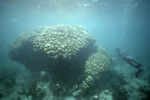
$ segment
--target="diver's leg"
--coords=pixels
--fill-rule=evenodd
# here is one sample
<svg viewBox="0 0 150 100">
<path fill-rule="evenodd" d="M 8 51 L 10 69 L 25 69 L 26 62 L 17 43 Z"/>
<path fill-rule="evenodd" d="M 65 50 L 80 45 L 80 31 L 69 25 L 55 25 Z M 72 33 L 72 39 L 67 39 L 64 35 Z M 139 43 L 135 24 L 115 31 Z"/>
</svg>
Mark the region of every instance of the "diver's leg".
<svg viewBox="0 0 150 100">
<path fill-rule="evenodd" d="M 139 68 L 139 69 L 135 74 L 136 79 L 137 78 L 143 70 L 144 69 Z"/>
<path fill-rule="evenodd" d="M 132 67 L 137 68 L 137 65 L 130 60 L 126 60 L 127 63 L 132 66 Z"/>
<path fill-rule="evenodd" d="M 136 67 L 138 68 L 142 66 L 140 63 L 137 63 Z"/>
<path fill-rule="evenodd" d="M 127 60 L 125 61 L 133 67 L 138 69 L 139 68 L 142 66 L 141 64 L 134 60 Z"/>
<path fill-rule="evenodd" d="M 142 66 L 141 64 L 134 59 L 132 59 L 133 63 L 134 63 L 136 68 L 138 68 Z"/>
<path fill-rule="evenodd" d="M 143 70 L 144 69 L 139 68 L 142 66 L 141 64 L 136 62 L 136 63 L 131 60 L 127 60 L 125 61 L 133 67 L 138 69 L 138 70 L 135 74 L 136 79 L 137 78 Z"/>
</svg>

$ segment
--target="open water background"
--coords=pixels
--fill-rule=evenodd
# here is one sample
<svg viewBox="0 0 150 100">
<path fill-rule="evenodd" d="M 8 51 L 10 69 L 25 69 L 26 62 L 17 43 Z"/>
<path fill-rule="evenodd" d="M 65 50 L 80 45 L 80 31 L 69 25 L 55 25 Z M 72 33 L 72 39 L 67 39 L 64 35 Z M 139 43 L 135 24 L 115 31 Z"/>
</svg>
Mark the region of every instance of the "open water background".
<svg viewBox="0 0 150 100">
<path fill-rule="evenodd" d="M 98 43 L 109 51 L 111 55 L 115 56 L 115 48 L 118 47 L 126 51 L 133 56 L 144 62 L 144 64 L 147 63 L 150 58 L 149 47 L 150 49 L 150 41 L 149 37 L 150 31 L 150 0 L 70 0 L 72 1 L 64 0 L 1 0 L 0 3 L 0 49 L 0 55 L 1 53 L 0 59 L 4 59 L 7 55 L 8 47 L 17 36 L 22 33 L 27 32 L 31 30 L 40 26 L 55 25 L 62 24 L 77 25 L 81 25 L 86 27 L 96 38 Z"/>
</svg>

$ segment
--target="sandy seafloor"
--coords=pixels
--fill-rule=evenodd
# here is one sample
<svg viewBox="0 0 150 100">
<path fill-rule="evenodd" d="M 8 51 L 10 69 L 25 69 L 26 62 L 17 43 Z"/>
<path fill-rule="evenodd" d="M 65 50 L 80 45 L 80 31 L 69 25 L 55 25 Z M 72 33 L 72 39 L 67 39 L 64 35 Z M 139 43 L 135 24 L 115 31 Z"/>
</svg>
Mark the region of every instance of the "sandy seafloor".
<svg viewBox="0 0 150 100">
<path fill-rule="evenodd" d="M 149 40 L 150 34 L 150 0 L 71 0 L 71 2 L 68 0 L 0 0 L 0 100 L 150 100 L 150 52 L 150 38 Z M 49 73 L 43 71 L 35 73 L 32 72 L 23 65 L 9 59 L 8 54 L 9 48 L 15 39 L 17 37 L 22 33 L 27 32 L 40 26 L 59 25 L 61 24 L 68 25 L 80 25 L 86 27 L 96 39 L 96 44 L 100 45 L 106 49 L 112 58 L 117 58 L 117 55 L 115 51 L 115 48 L 119 47 L 127 52 L 141 63 L 144 70 L 137 79 L 134 75 L 137 70 L 133 68 L 122 60 L 112 60 L 112 63 L 110 67 L 110 71 L 107 75 L 103 77 L 103 80 L 98 83 L 97 82 L 98 86 L 101 90 L 87 98 L 75 98 L 74 96 L 70 95 L 63 97 L 53 97 L 51 89 L 49 87 L 49 81 L 50 75 L 48 78 Z M 38 96 L 33 99 L 31 95 L 21 95 L 17 93 L 20 89 L 25 89 L 30 87 L 34 83 L 36 83 L 36 87 L 40 88 L 41 91 L 41 96 Z M 74 94 L 74 92 L 70 92 L 70 94 Z M 44 97 L 42 94 L 44 92 Z"/>
</svg>

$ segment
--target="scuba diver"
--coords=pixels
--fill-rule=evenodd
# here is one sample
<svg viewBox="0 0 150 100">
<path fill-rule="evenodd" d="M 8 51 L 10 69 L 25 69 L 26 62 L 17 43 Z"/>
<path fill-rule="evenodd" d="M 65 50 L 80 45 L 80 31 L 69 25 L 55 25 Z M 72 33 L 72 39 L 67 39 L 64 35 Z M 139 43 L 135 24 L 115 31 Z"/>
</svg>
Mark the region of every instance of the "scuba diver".
<svg viewBox="0 0 150 100">
<path fill-rule="evenodd" d="M 134 59 L 131 57 L 125 52 L 121 50 L 119 49 L 121 48 L 116 48 L 116 52 L 118 53 L 118 57 L 123 59 L 125 61 L 130 65 L 135 68 L 139 70 L 135 73 L 135 74 L 136 79 L 143 70 L 142 68 L 141 70 L 141 67 L 142 65 Z"/>
</svg>

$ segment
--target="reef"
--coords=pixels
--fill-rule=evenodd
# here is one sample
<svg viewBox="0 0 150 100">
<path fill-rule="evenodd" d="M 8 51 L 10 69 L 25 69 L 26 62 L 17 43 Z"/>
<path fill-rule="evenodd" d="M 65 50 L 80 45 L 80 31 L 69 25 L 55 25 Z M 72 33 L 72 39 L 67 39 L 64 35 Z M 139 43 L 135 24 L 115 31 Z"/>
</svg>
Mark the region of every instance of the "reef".
<svg viewBox="0 0 150 100">
<path fill-rule="evenodd" d="M 88 92 L 90 91 L 90 87 L 93 86 L 94 86 L 95 80 L 99 80 L 101 77 L 102 76 L 109 71 L 110 61 L 110 57 L 109 57 L 107 52 L 103 49 L 100 47 L 98 47 L 97 50 L 97 52 L 90 55 L 87 60 L 85 64 L 85 75 L 86 77 L 81 86 L 81 92 L 83 92 L 83 93 L 86 97 L 86 93 L 88 90 Z"/>
<path fill-rule="evenodd" d="M 23 64 L 29 69 L 34 72 L 39 71 L 44 71 L 42 70 L 48 71 L 51 75 L 52 76 L 50 86 L 54 96 L 63 95 L 68 93 L 68 95 L 71 90 L 75 93 L 74 96 L 80 96 L 87 95 L 92 91 L 91 88 L 95 86 L 95 81 L 100 79 L 101 77 L 102 76 L 108 72 L 110 64 L 110 57 L 106 50 L 104 48 L 95 45 L 95 39 L 90 33 L 87 29 L 81 26 L 71 25 L 55 25 L 57 26 L 52 26 L 40 27 L 29 32 L 21 34 L 14 42 L 10 48 L 8 54 L 10 59 L 11 59 L 18 62 Z"/>
</svg>

